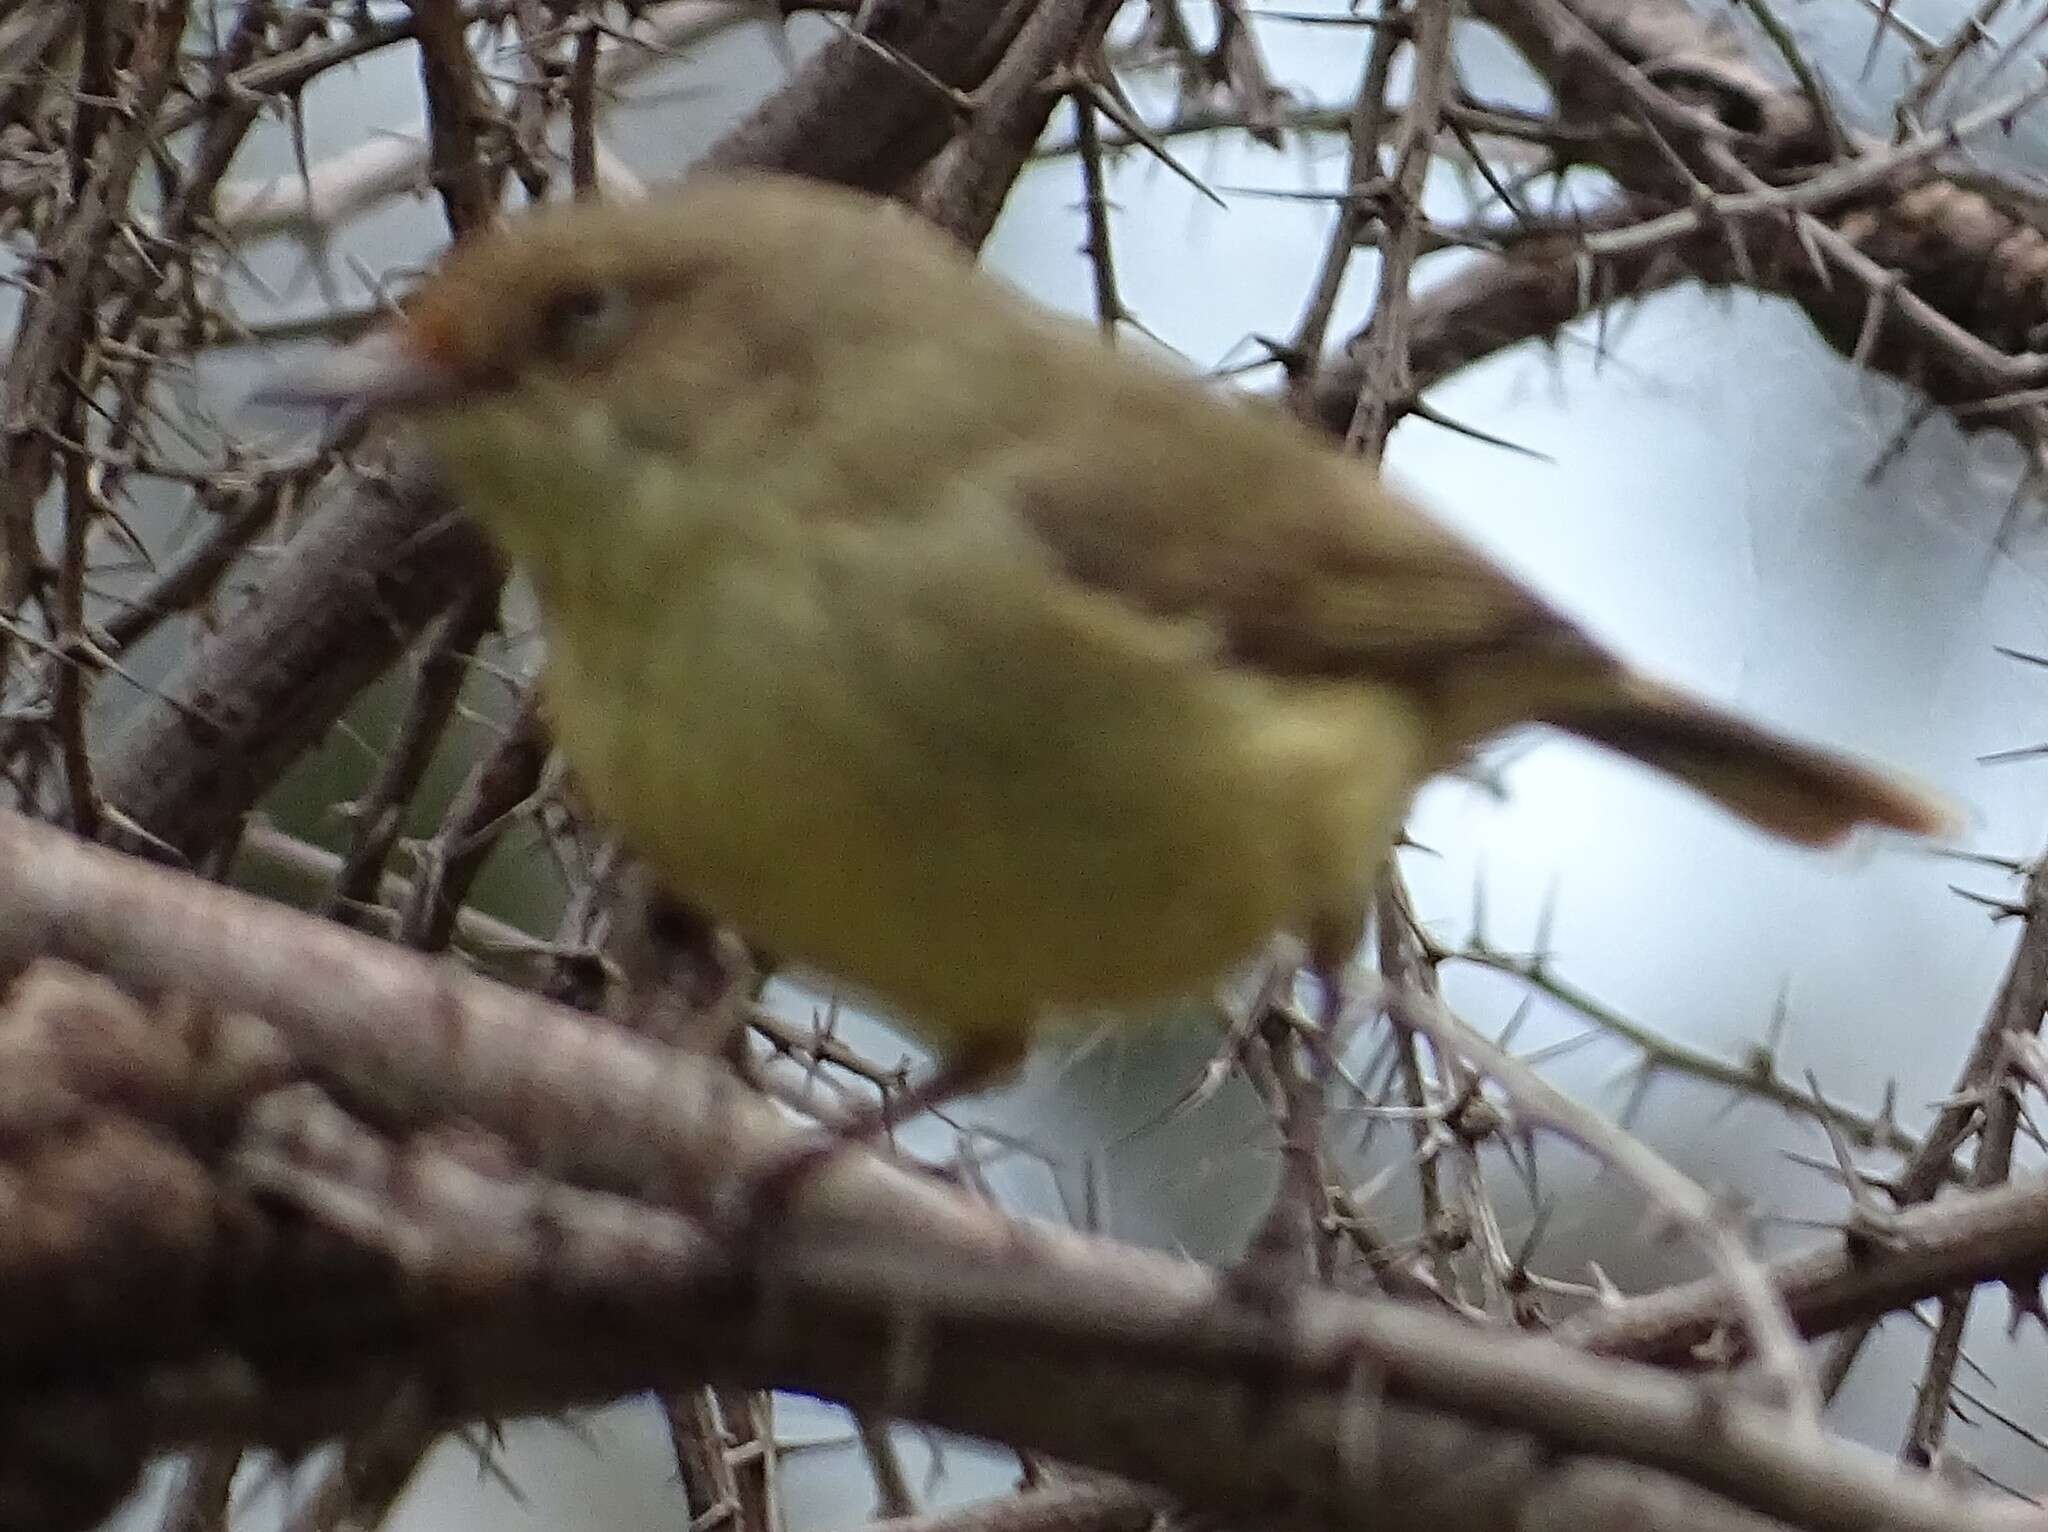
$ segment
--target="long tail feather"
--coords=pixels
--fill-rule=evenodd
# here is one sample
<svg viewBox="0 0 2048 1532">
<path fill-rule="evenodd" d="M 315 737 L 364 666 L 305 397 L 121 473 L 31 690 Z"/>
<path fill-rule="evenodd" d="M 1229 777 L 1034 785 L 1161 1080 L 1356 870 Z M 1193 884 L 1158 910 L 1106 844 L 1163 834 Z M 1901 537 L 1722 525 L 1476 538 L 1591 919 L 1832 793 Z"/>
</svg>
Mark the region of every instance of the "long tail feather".
<svg viewBox="0 0 2048 1532">
<path fill-rule="evenodd" d="M 1902 779 L 1826 751 L 1803 745 L 1748 723 L 1648 678 L 1630 675 L 1606 697 L 1562 706 L 1542 720 L 1679 779 L 1755 826 L 1810 847 L 1835 844 L 1866 823 L 1929 837 L 1953 833 L 1959 820 L 1948 804 Z"/>
</svg>

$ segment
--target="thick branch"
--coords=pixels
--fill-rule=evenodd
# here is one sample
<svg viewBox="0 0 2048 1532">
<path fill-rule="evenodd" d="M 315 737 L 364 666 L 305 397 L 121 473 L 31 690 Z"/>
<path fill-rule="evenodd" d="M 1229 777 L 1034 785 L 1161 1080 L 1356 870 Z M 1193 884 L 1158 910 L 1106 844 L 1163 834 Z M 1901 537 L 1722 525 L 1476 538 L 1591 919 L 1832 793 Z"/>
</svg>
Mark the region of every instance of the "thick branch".
<svg viewBox="0 0 2048 1532">
<path fill-rule="evenodd" d="M 1240 1310 L 1210 1271 L 1167 1257 L 1012 1221 L 860 1151 L 847 1151 L 806 1185 L 762 1264 L 738 1269 L 679 1212 L 786 1154 L 793 1134 L 774 1111 L 707 1063 L 321 921 L 107 852 L 25 819 L 0 821 L 0 966 L 58 954 L 148 996 L 205 995 L 219 1013 L 263 1016 L 312 1080 L 401 1134 L 412 1124 L 468 1120 L 517 1156 L 441 1136 L 389 1147 L 306 1086 L 268 1090 L 248 1112 L 232 1164 L 386 1263 L 351 1284 L 357 1322 L 338 1330 L 332 1307 L 208 1302 L 208 1273 L 261 1274 L 261 1261 L 226 1262 L 188 1219 L 195 1313 L 231 1330 L 238 1364 L 191 1370 L 193 1335 L 151 1367 L 147 1336 L 109 1357 L 104 1338 L 51 1323 L 0 1329 L 23 1418 L 81 1421 L 112 1410 L 144 1442 L 240 1431 L 259 1439 L 341 1428 L 368 1388 L 389 1389 L 427 1357 L 435 1410 L 454 1416 L 539 1408 L 703 1377 L 818 1392 L 861 1408 L 997 1438 L 1149 1482 L 1231 1514 L 1366 1528 L 1427 1505 L 1445 1530 L 1585 1517 L 1622 1486 L 1615 1460 L 1675 1477 L 1640 1479 L 1636 1528 L 1738 1526 L 1719 1496 L 1807 1528 L 2040 1529 L 2041 1514 L 1975 1500 L 1684 1379 L 1378 1301 L 1304 1292 L 1279 1314 Z M 154 1273 L 149 1294 L 117 1291 L 135 1262 L 104 1260 L 95 1295 L 164 1316 L 173 1285 Z M 274 1051 L 245 1045 L 240 1096 L 278 1075 Z M 540 1164 L 575 1184 L 535 1182 L 518 1164 Z"/>
<path fill-rule="evenodd" d="M 358 692 L 400 655 L 454 594 L 488 578 L 494 566 L 488 543 L 436 493 L 422 456 L 407 452 L 387 475 L 352 482 L 308 523 L 277 561 L 263 592 L 196 648 L 160 693 L 137 710 L 101 765 L 101 793 L 141 834 L 120 837 L 143 851 L 166 847 L 189 860 L 207 851 L 332 724 Z"/>
<path fill-rule="evenodd" d="M 1766 1263 L 1765 1270 L 1802 1334 L 1813 1337 L 1872 1320 L 1959 1287 L 2007 1279 L 2028 1296 L 2048 1264 L 2048 1178 L 2032 1177 L 1991 1191 L 1951 1197 L 1903 1212 L 1883 1230 L 1855 1230 L 1818 1248 Z M 1684 1363 L 1725 1323 L 1730 1298 L 1720 1278 L 1709 1278 L 1593 1309 L 1566 1322 L 1556 1333 L 1562 1338 L 1600 1353 L 1662 1363 Z"/>
<path fill-rule="evenodd" d="M 814 54 L 791 83 L 765 101 L 705 156 L 706 169 L 731 170 L 767 167 L 874 191 L 891 191 L 945 146 L 957 104 L 945 91 L 972 89 L 988 76 L 1034 8 L 1037 0 L 880 0 L 861 25 L 861 37 L 845 36 Z"/>
<path fill-rule="evenodd" d="M 1755 216 L 1704 219 L 1723 255 L 1694 269 L 1707 282 L 1737 282 L 1799 301 L 1825 340 L 1842 353 L 1921 388 L 1936 405 L 1957 410 L 1966 424 L 2008 428 L 2030 443 L 2040 442 L 2044 423 L 2036 400 L 2006 398 L 2048 381 L 2048 360 L 2036 354 L 2035 338 L 2048 326 L 2048 236 L 1976 191 L 1933 175 L 1932 156 L 1900 159 L 1870 140 L 1851 147 L 1899 173 L 1874 177 L 1838 160 L 1834 134 L 1801 87 L 1784 84 L 1751 58 L 1727 20 L 1677 0 L 1477 0 L 1473 9 L 1519 48 L 1577 120 L 1607 116 L 1625 129 L 1582 141 L 1575 153 L 1611 173 L 1630 195 L 1665 205 L 1698 205 L 1703 192 L 1742 193 Z M 1834 203 L 1823 217 L 1760 193 L 1819 180 Z"/>
</svg>

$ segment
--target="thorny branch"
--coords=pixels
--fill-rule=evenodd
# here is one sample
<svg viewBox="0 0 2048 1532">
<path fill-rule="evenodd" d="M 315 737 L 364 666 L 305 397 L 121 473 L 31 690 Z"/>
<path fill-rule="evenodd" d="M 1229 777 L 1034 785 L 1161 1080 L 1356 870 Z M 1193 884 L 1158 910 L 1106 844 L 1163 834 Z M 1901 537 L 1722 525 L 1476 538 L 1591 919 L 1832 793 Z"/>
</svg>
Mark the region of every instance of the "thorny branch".
<svg viewBox="0 0 2048 1532">
<path fill-rule="evenodd" d="M 1429 938 L 1387 882 L 1375 946 L 1408 1027 L 1344 1104 L 1405 1120 L 1428 1227 L 1390 1240 L 1336 1143 L 1298 1144 L 1308 1078 L 1235 1050 L 1316 1176 L 1316 1269 L 1375 1298 L 1313 1292 L 1277 1321 L 1232 1314 L 1200 1269 L 1018 1223 L 873 1161 L 847 1169 L 767 1275 L 721 1266 L 693 1202 L 786 1131 L 717 1067 L 339 929 L 465 958 L 613 1015 L 636 974 L 607 910 L 614 864 L 559 772 L 501 600 L 502 571 L 405 439 L 343 437 L 280 453 L 214 416 L 193 375 L 246 340 L 350 334 L 386 301 L 374 271 L 344 300 L 325 251 L 351 219 L 423 195 L 460 238 L 528 198 L 644 191 L 610 138 L 613 105 L 696 48 L 811 7 L 718 0 L 423 0 L 379 9 L 340 0 L 90 0 L 75 6 L 0 5 L 0 212 L 22 297 L 0 383 L 0 781 L 29 816 L 212 877 L 285 875 L 321 924 L 102 859 L 23 822 L 0 827 L 0 947 L 16 980 L 0 1022 L 0 1356 L 0 1524 L 89 1525 L 154 1451 L 195 1447 L 166 1525 L 220 1525 L 240 1447 L 347 1441 L 295 1524 L 376 1520 L 440 1432 L 480 1416 L 662 1388 L 692 1524 L 780 1532 L 772 1423 L 753 1388 L 814 1387 L 861 1409 L 896 1532 L 1131 1532 L 1189 1508 L 1272 1526 L 1301 1516 L 1378 1527 L 1410 1508 L 1438 1527 L 2041 1526 L 2041 1515 L 1886 1466 L 1709 1380 L 1756 1349 L 1798 1397 L 1793 1337 L 1836 1336 L 1820 1381 L 1833 1394 L 1874 1324 L 1918 1302 L 1940 1307 L 1907 1456 L 1941 1465 L 1972 1292 L 1991 1284 L 2038 1318 L 2043 1189 L 2014 1175 L 2046 1004 L 2039 870 L 2026 869 L 2012 970 L 1948 1099 L 1918 1136 L 1890 1110 L 1858 1116 L 1781 1077 L 1771 1056 L 1717 1061 L 1605 1009 L 1538 962 Z M 1294 410 L 1370 456 L 1458 369 L 1686 280 L 1787 296 L 1831 347 L 2048 463 L 2048 245 L 2037 193 L 1973 164 L 1972 151 L 2039 118 L 2038 16 L 1991 3 L 1939 38 L 1869 0 L 1873 34 L 1904 37 L 1919 69 L 1887 142 L 1855 133 L 1773 7 L 1751 0 L 1752 33 L 1673 0 L 1422 0 L 1321 17 L 1358 57 L 1352 101 L 1303 101 L 1272 76 L 1260 29 L 1292 22 L 1231 0 L 879 0 L 831 12 L 827 40 L 706 150 L 657 170 L 781 168 L 900 196 L 978 249 L 1024 171 L 1073 157 L 1102 328 L 1132 320 L 1111 252 L 1115 158 L 1145 154 L 1200 186 L 1174 146 L 1199 132 L 1345 144 L 1327 244 L 1291 335 L 1270 345 Z M 1457 961 L 1511 974 L 1668 1069 L 1769 1100 L 1906 1163 L 1890 1177 L 1856 1168 L 1843 1231 L 1800 1256 L 1756 1262 L 1716 1207 L 1448 1013 L 1434 980 Z M 1486 1168 L 1535 1121 L 1564 1128 L 1676 1204 L 1717 1254 L 1713 1278 L 1595 1304 L 1508 1239 Z M 976 1431 L 1064 1463 L 1038 1491 L 963 1510 L 916 1511 L 880 1440 L 891 1415 Z M 311 160 L 305 126 L 323 79 L 395 49 L 415 66 L 418 126 Z M 705 1027 L 745 1020 L 760 1081 L 891 1089 L 898 1073 L 738 992 Z M 323 738 L 356 730 L 382 742 L 356 788 L 322 790 L 346 849 L 333 855 L 261 820 Z M 321 310 L 252 326 L 239 311 L 246 254 L 284 235 L 321 264 Z M 549 857 L 563 906 L 550 941 L 479 912 L 471 896 L 511 854 Z M 1538 109 L 1476 98 L 1456 46 L 1476 23 L 1508 39 L 1551 90 Z M 740 937 L 693 916 L 660 974 L 733 976 Z M 367 723 L 364 694 L 410 655 L 410 690 L 394 729 Z M 1366 326 L 1333 347 L 1331 315 L 1375 253 Z M 293 174 L 248 172 L 241 151 L 272 128 L 289 135 Z M 1172 113 L 1148 123 L 1134 87 L 1164 73 L 1178 89 Z M 1960 70 L 1986 58 L 1999 85 L 1951 107 Z M 844 1237 L 887 1227 L 901 1260 Z"/>
<path fill-rule="evenodd" d="M 1305 1291 L 1279 1314 L 1234 1305 L 1212 1272 L 1162 1256 L 1021 1222 L 855 1151 L 803 1189 L 784 1246 L 737 1265 L 691 1216 L 707 1189 L 785 1153 L 794 1130 L 712 1065 L 337 927 L 177 873 L 145 869 L 25 820 L 0 821 L 0 852 L 25 873 L 0 894 L 0 966 L 35 963 L 0 1031 L 0 1045 L 51 1060 L 23 1108 L 39 1117 L 72 1100 L 69 1132 L 30 1143 L 29 1186 L 58 1186 L 50 1158 L 103 1209 L 53 1249 L 20 1225 L 0 1267 L 18 1291 L 55 1294 L 90 1259 L 108 1275 L 26 1324 L 0 1325 L 0 1354 L 31 1387 L 0 1420 L 17 1431 L 126 1401 L 128 1439 L 141 1445 L 231 1429 L 283 1445 L 317 1436 L 392 1386 L 410 1345 L 436 1350 L 434 1406 L 459 1416 L 605 1396 L 626 1372 L 646 1381 L 651 1345 L 719 1379 L 782 1382 L 1142 1477 L 1227 1512 L 1373 1526 L 1409 1495 L 1432 1498 L 1451 1420 L 1460 1451 L 1502 1431 L 1532 1433 L 1552 1450 L 1654 1467 L 1669 1511 L 1716 1522 L 1720 1497 L 1796 1526 L 2029 1529 L 2041 1520 L 1786 1426 L 1780 1413 L 1669 1378 L 1406 1307 Z M 1495 1527 L 1534 1499 L 1555 1514 L 1604 1491 L 1500 1438 L 1488 1489 L 1443 1527 Z M 156 998 L 157 1025 L 107 983 L 51 964 L 51 954 Z M 307 1221 L 300 1239 L 250 1226 L 279 1199 Z M 359 1253 L 342 1278 L 314 1258 L 328 1239 Z M 347 1322 L 304 1287 L 346 1279 Z M 1251 1441 L 1239 1426 L 1249 1396 L 1261 1399 L 1270 1424 Z M 250 1254 L 224 1262 L 212 1243 L 225 1226 Z M 329 1378 L 317 1355 L 339 1343 L 350 1365 Z M 109 1343 L 133 1382 L 108 1392 Z M 1229 1460 L 1248 1451 L 1267 1469 L 1241 1478 Z M 121 1284 L 133 1279 L 157 1294 L 151 1314 Z M 211 1284 L 225 1278 L 242 1298 L 224 1306 Z M 218 1009 L 170 999 L 204 992 Z"/>
</svg>

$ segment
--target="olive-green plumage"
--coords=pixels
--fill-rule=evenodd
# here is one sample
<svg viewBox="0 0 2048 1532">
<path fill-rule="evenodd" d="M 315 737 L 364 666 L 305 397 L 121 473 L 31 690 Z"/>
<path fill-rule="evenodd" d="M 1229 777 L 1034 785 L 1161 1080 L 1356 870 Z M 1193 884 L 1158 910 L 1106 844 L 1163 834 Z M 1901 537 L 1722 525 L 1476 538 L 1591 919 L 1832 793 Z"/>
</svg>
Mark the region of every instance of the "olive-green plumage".
<svg viewBox="0 0 2048 1532">
<path fill-rule="evenodd" d="M 1751 728 L 1637 674 L 1484 557 L 1274 410 L 1218 395 L 1037 311 L 899 208 L 801 182 L 758 178 L 703 182 L 639 205 L 546 212 L 457 251 L 377 343 L 284 392 L 415 411 L 465 507 L 499 537 L 534 583 L 547 621 L 549 698 L 561 743 L 591 800 L 667 883 L 774 949 L 872 992 L 953 1058 L 996 1065 L 1020 1053 L 1037 1018 L 1060 1007 L 1133 1007 L 1199 990 L 1285 927 L 1337 941 L 1356 930 L 1370 881 L 1419 783 L 1489 735 L 1522 721 L 1550 722 L 1673 774 L 1771 832 L 1818 845 L 1865 822 L 1930 833 L 1943 812 L 1914 789 Z"/>
</svg>

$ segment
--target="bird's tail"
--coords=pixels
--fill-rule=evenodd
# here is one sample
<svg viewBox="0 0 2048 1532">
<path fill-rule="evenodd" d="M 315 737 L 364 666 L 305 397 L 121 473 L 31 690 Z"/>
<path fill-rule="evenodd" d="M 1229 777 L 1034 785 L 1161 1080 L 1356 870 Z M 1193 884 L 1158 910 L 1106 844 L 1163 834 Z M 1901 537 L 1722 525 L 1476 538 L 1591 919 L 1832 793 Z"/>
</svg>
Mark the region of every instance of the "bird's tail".
<svg viewBox="0 0 2048 1532">
<path fill-rule="evenodd" d="M 1651 679 L 1623 671 L 1612 686 L 1544 712 L 1540 719 L 1676 778 L 1752 824 L 1787 839 L 1811 846 L 1832 845 L 1867 824 L 1929 836 L 1953 833 L 1959 822 L 1951 806 L 1908 782 L 1829 752 L 1803 745 L 1746 722 Z"/>
</svg>

